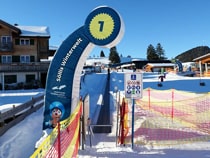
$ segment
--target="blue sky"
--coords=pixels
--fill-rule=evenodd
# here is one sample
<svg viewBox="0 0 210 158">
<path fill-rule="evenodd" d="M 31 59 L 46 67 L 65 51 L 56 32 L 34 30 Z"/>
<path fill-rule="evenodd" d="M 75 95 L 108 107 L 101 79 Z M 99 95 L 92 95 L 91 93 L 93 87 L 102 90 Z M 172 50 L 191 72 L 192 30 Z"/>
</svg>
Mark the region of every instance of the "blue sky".
<svg viewBox="0 0 210 158">
<path fill-rule="evenodd" d="M 83 26 L 86 18 L 93 9 L 101 5 L 106 5 L 113 8 L 121 15 L 125 25 L 125 33 L 123 38 L 117 46 L 118 53 L 124 56 L 130 55 L 136 58 L 145 58 L 147 49 L 150 43 L 156 48 L 157 43 L 160 43 L 165 51 L 165 55 L 170 59 L 189 49 L 199 46 L 209 46 L 210 42 L 210 22 L 209 18 L 210 14 L 210 0 L 122 0 L 124 1 L 116 0 L 39 0 L 32 1 L 24 0 L 20 0 L 16 1 L 12 0 L 7 0 L 0 6 L 0 18 L 5 21 L 11 24 L 15 24 L 33 26 L 49 26 L 51 35 L 50 44 L 52 46 L 58 46 L 73 32 L 81 26 Z M 107 57 L 109 54 L 109 49 L 102 48 L 96 46 L 90 54 L 92 56 L 99 56 L 102 49 Z"/>
</svg>

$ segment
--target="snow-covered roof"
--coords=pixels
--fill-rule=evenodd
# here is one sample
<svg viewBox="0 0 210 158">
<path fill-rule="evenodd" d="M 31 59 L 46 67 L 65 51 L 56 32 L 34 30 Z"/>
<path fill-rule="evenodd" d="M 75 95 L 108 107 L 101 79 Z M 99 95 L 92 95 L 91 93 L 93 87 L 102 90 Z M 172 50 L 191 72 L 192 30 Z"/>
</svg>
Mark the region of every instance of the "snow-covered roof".
<svg viewBox="0 0 210 158">
<path fill-rule="evenodd" d="M 106 65 L 110 63 L 110 60 L 106 57 L 102 57 L 98 58 L 88 58 L 86 61 L 86 65 L 94 65 L 96 63 L 101 64 L 105 64 Z"/>
<path fill-rule="evenodd" d="M 21 31 L 21 32 L 20 36 L 24 36 L 35 37 L 50 37 L 50 32 L 48 27 L 46 26 L 21 26 L 17 25 L 16 27 L 20 29 Z"/>
<path fill-rule="evenodd" d="M 131 64 L 124 64 L 120 66 L 116 67 L 118 68 L 122 68 L 135 66 L 135 64 L 133 63 L 129 63 Z"/>
<path fill-rule="evenodd" d="M 171 66 L 175 66 L 175 64 L 173 63 L 150 63 L 146 64 L 154 67 L 164 67 Z"/>
<path fill-rule="evenodd" d="M 140 58 L 133 58 L 132 61 L 146 61 L 148 59 Z"/>
</svg>

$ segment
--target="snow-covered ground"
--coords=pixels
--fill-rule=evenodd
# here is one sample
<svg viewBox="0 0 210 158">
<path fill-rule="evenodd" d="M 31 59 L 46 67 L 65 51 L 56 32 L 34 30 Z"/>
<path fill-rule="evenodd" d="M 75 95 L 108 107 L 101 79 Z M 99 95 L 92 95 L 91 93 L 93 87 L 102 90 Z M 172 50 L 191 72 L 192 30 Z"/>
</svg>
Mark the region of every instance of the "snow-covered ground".
<svg viewBox="0 0 210 158">
<path fill-rule="evenodd" d="M 117 120 L 113 119 L 112 133 L 108 134 L 94 134 L 92 137 L 92 148 L 89 144 L 89 139 L 86 139 L 85 150 L 79 150 L 79 158 L 89 158 L 108 157 L 112 158 L 125 157 L 160 158 L 206 158 L 210 158 L 210 142 L 201 142 L 186 144 L 182 144 L 174 146 L 163 146 L 159 147 L 147 146 L 143 146 L 134 144 L 133 150 L 130 144 L 123 146 L 116 145 L 115 130 L 116 121 Z M 20 123 L 15 126 L 7 131 L 4 135 L 0 137 L 0 158 L 28 158 L 32 154 L 34 150 L 34 146 L 37 140 L 41 137 L 42 133 L 43 109 L 43 108 L 32 114 Z M 157 84 L 159 82 L 158 75 L 154 74 L 144 74 L 143 84 L 144 88 L 150 87 L 154 89 L 158 89 L 162 90 L 175 88 L 174 89 L 198 93 L 203 93 L 209 92 L 210 88 L 210 78 L 206 78 L 186 77 L 180 76 L 173 74 L 167 74 L 166 78 L 163 83 L 163 87 L 158 87 Z M 2 111 L 11 107 L 11 105 L 18 105 L 29 100 L 32 96 L 36 96 L 44 93 L 44 89 L 40 89 L 35 91 L 0 91 L 0 110 Z M 88 82 L 90 81 L 99 80 L 103 78 L 103 74 L 98 75 L 92 74 L 88 74 L 85 78 L 85 84 L 83 85 L 87 91 L 89 89 L 88 93 L 98 93 L 98 91 L 90 90 L 96 86 L 100 89 L 102 85 L 98 82 Z M 116 90 L 113 88 L 118 87 L 118 91 L 123 91 L 124 86 L 123 79 L 124 81 L 124 76 L 122 72 L 117 73 L 113 72 L 111 75 L 111 79 L 110 90 L 114 97 L 115 93 L 112 93 Z M 205 86 L 200 86 L 200 82 L 205 82 Z M 116 113 L 115 111 L 112 118 L 115 118 Z M 93 104 L 95 105 L 95 103 L 90 103 L 90 105 Z M 94 96 L 99 96 L 99 94 Z"/>
</svg>

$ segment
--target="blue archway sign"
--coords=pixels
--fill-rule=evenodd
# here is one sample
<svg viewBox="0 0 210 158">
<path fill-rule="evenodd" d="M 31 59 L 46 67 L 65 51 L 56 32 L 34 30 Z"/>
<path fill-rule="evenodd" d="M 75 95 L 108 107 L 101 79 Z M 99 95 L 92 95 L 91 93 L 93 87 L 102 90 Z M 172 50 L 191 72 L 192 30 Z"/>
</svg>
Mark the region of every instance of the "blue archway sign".
<svg viewBox="0 0 210 158">
<path fill-rule="evenodd" d="M 117 45 L 122 38 L 124 34 L 124 24 L 119 14 L 113 9 L 109 7 L 105 6 L 101 6 L 94 9 L 88 16 L 85 21 L 85 24 L 70 35 L 63 42 L 56 52 L 53 59 L 50 64 L 47 76 L 46 86 L 45 103 L 44 118 L 43 125 L 43 129 L 54 127 L 55 122 L 59 120 L 61 121 L 69 117 L 71 113 L 75 108 L 79 99 L 80 80 L 80 76 L 82 71 L 83 66 L 89 54 L 95 45 L 110 48 Z"/>
</svg>

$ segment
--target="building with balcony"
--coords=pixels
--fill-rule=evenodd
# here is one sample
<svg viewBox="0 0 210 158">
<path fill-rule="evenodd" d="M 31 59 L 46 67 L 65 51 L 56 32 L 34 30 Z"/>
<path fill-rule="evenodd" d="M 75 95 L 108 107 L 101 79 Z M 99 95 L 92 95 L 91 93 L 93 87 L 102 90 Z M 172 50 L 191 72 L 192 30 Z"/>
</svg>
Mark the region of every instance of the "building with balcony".
<svg viewBox="0 0 210 158">
<path fill-rule="evenodd" d="M 199 65 L 199 76 L 201 76 L 210 77 L 210 53 L 208 53 L 204 55 L 196 58 L 192 60 L 195 62 Z"/>
<path fill-rule="evenodd" d="M 31 82 L 38 81 L 42 84 L 43 88 L 45 85 L 46 78 L 49 65 L 49 62 L 42 62 L 42 59 L 47 59 L 53 53 L 49 49 L 49 44 L 50 34 L 48 26 L 26 26 L 12 25 L 0 19 L 0 89 L 8 89 L 9 86 L 17 84 L 22 85 L 20 84 L 26 85 Z"/>
</svg>

